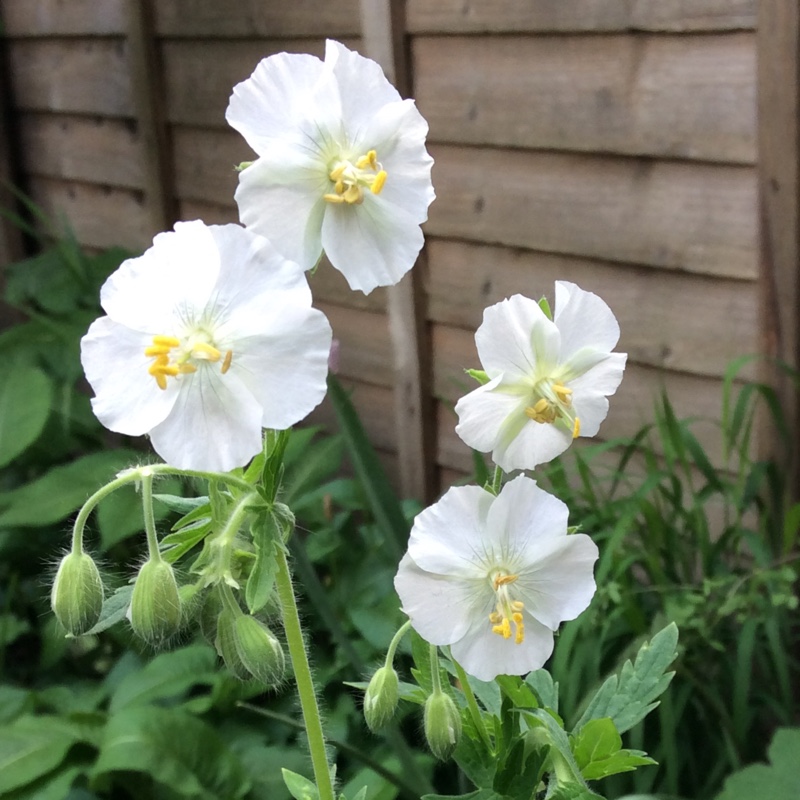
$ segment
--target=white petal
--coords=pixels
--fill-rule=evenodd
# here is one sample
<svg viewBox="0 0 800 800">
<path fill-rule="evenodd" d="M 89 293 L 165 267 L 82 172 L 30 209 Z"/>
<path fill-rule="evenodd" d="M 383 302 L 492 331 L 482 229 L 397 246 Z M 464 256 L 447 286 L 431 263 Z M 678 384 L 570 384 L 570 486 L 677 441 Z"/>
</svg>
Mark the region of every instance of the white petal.
<svg viewBox="0 0 800 800">
<path fill-rule="evenodd" d="M 346 121 L 348 137 L 351 141 L 358 139 L 360 130 L 368 125 L 374 116 L 385 104 L 402 100 L 399 93 L 388 81 L 381 68 L 376 62 L 350 50 L 340 43 L 332 40 L 326 40 L 325 66 L 331 69 L 339 88 L 342 118 Z"/>
<path fill-rule="evenodd" d="M 438 502 L 422 511 L 415 519 L 409 539 L 409 554 L 419 567 L 427 571 L 446 575 L 475 576 L 485 576 L 485 570 L 481 570 L 486 540 L 485 528 L 488 511 L 495 497 L 478 486 L 451 487 Z"/>
<path fill-rule="evenodd" d="M 153 448 L 171 466 L 183 469 L 224 472 L 244 465 L 261 450 L 261 407 L 238 378 L 230 372 L 223 376 L 215 364 L 201 365 L 196 373 L 178 377 L 181 384 L 177 399 L 170 415 L 150 432 Z"/>
<path fill-rule="evenodd" d="M 236 374 L 262 407 L 261 425 L 268 428 L 285 429 L 305 418 L 324 399 L 327 389 L 328 362 L 331 348 L 332 331 L 325 315 L 316 309 L 287 305 L 264 319 L 263 335 L 254 335 L 237 341 L 231 363 L 230 372 Z"/>
<path fill-rule="evenodd" d="M 569 383 L 573 391 L 573 402 L 574 410 L 580 421 L 581 436 L 592 436 L 596 435 L 602 422 L 607 415 L 609 404 L 606 396 L 614 393 L 621 382 L 626 361 L 626 354 L 611 353 L 603 361 L 582 376 Z"/>
<path fill-rule="evenodd" d="M 417 632 L 430 643 L 440 645 L 450 644 L 462 637 L 471 624 L 471 611 L 475 598 L 468 583 L 452 577 L 423 571 L 407 553 L 401 561 L 394 582 L 395 588 L 401 601 L 403 612 L 407 614 Z"/>
<path fill-rule="evenodd" d="M 274 141 L 286 138 L 295 127 L 317 119 L 321 121 L 341 118 L 338 90 L 334 79 L 321 60 L 311 55 L 280 53 L 260 61 L 251 77 L 235 86 L 226 113 L 227 122 L 242 134 L 252 149 L 260 155 L 268 152 Z"/>
<path fill-rule="evenodd" d="M 491 378 L 503 372 L 507 384 L 525 380 L 532 382 L 542 370 L 557 362 L 560 340 L 558 329 L 545 315 L 536 302 L 521 295 L 515 295 L 484 310 L 483 322 L 476 332 L 476 344 L 481 363 Z"/>
<path fill-rule="evenodd" d="M 171 381 L 165 391 L 159 389 L 154 378 L 147 372 L 153 359 L 144 355 L 144 349 L 152 343 L 151 337 L 125 327 L 105 316 L 94 321 L 81 341 L 81 361 L 86 376 L 95 393 L 92 403 L 93 411 L 103 425 L 113 431 L 134 436 L 143 435 L 167 417 L 176 401 L 177 387 Z"/>
<path fill-rule="evenodd" d="M 322 252 L 321 233 L 323 215 L 327 204 L 322 198 L 329 184 L 323 164 L 300 155 L 289 163 L 280 153 L 269 153 L 241 172 L 235 195 L 241 221 L 248 229 L 269 239 L 281 255 L 308 270 L 317 263 Z"/>
<path fill-rule="evenodd" d="M 207 226 L 199 221 L 176 223 L 174 232 L 161 233 L 154 238 L 153 245 L 140 257 L 126 260 L 106 281 L 101 290 L 101 304 L 111 318 L 127 327 L 154 335 L 175 335 L 180 321 L 200 312 L 206 305 L 216 282 L 220 269 L 219 255 Z"/>
<path fill-rule="evenodd" d="M 489 452 L 494 449 L 509 418 L 522 412 L 527 402 L 517 393 L 505 391 L 502 383 L 504 376 L 501 374 L 488 383 L 477 388 L 459 400 L 454 408 L 460 420 L 455 429 L 458 436 L 470 447 L 482 452 Z"/>
<path fill-rule="evenodd" d="M 555 303 L 554 320 L 561 333 L 561 359 L 565 361 L 584 347 L 607 352 L 612 352 L 618 341 L 620 333 L 618 322 L 608 305 L 599 297 L 593 293 L 580 289 L 577 285 L 559 280 L 555 285 Z"/>
<path fill-rule="evenodd" d="M 529 419 L 524 414 L 510 419 L 517 425 L 506 425 L 503 436 L 495 448 L 492 455 L 494 461 L 506 472 L 518 469 L 531 469 L 540 464 L 548 462 L 568 449 L 573 439 L 572 433 L 559 424 L 539 423 Z"/>
<path fill-rule="evenodd" d="M 481 680 L 490 681 L 501 674 L 522 675 L 542 667 L 552 653 L 554 643 L 552 631 L 532 617 L 525 615 L 525 634 L 523 642 L 516 644 L 513 638 L 507 640 L 497 634 L 492 633 L 488 617 L 484 625 L 476 626 L 463 638 L 450 646 L 452 655 L 468 673 Z"/>
<path fill-rule="evenodd" d="M 529 559 L 529 566 L 514 584 L 515 591 L 525 604 L 525 610 L 554 631 L 562 621 L 574 619 L 587 608 L 596 590 L 592 569 L 599 555 L 597 545 L 586 534 L 572 534 L 559 539 L 554 537 L 544 541 L 530 541 L 525 557 Z"/>
<path fill-rule="evenodd" d="M 367 193 L 361 206 L 345 204 L 327 204 L 322 225 L 322 246 L 333 266 L 343 273 L 351 288 L 369 294 L 376 286 L 395 285 L 414 264 L 424 242 L 423 235 L 417 222 L 402 208 L 391 206 L 379 196 Z"/>
</svg>

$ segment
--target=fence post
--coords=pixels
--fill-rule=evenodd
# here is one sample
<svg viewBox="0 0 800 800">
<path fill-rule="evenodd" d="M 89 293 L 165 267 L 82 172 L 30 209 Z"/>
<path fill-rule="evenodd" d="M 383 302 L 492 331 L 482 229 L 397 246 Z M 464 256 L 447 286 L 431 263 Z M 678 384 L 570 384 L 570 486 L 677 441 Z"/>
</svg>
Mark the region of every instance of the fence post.
<svg viewBox="0 0 800 800">
<path fill-rule="evenodd" d="M 432 500 L 436 490 L 435 461 L 435 418 L 432 394 L 430 336 L 425 311 L 425 297 L 422 273 L 425 267 L 425 252 L 424 248 L 414 268 L 396 285 L 387 290 L 389 327 L 393 354 L 395 420 L 402 491 L 404 495 L 425 502 Z M 406 53 L 405 22 L 405 5 L 403 0 L 360 0 L 363 48 L 366 55 L 379 63 L 390 81 L 395 85 L 402 96 L 408 97 L 412 88 L 412 76 Z"/>
</svg>

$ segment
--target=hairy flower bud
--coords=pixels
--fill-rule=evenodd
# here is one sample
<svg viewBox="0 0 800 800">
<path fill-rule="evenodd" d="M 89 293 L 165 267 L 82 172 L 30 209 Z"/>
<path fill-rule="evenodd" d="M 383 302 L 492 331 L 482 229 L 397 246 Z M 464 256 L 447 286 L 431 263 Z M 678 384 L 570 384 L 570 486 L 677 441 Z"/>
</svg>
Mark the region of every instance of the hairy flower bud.
<svg viewBox="0 0 800 800">
<path fill-rule="evenodd" d="M 425 703 L 424 712 L 424 730 L 428 745 L 431 751 L 436 758 L 443 761 L 449 759 L 458 743 L 461 735 L 462 726 L 460 714 L 453 700 L 446 694 L 440 691 L 430 695 Z"/>
<path fill-rule="evenodd" d="M 101 613 L 103 602 L 103 585 L 98 569 L 91 556 L 84 552 L 70 552 L 61 560 L 51 592 L 51 607 L 62 626 L 73 636 L 79 636 L 90 630 L 97 622 Z"/>
<path fill-rule="evenodd" d="M 227 608 L 223 608 L 217 616 L 216 621 L 216 636 L 214 644 L 219 655 L 223 660 L 228 670 L 239 680 L 246 681 L 250 679 L 251 675 L 244 665 L 237 651 L 235 627 L 237 616 L 234 612 Z"/>
<path fill-rule="evenodd" d="M 202 602 L 198 619 L 200 630 L 205 640 L 214 647 L 218 633 L 217 629 L 218 619 L 223 607 L 216 585 L 207 592 Z"/>
<path fill-rule="evenodd" d="M 365 692 L 363 710 L 365 720 L 370 730 L 375 731 L 381 728 L 391 720 L 397 707 L 399 696 L 399 678 L 393 667 L 385 665 L 375 672 Z"/>
<path fill-rule="evenodd" d="M 159 645 L 179 631 L 182 616 L 180 595 L 171 565 L 162 560 L 148 560 L 141 568 L 134 584 L 129 615 L 130 621 L 135 633 L 150 644 Z"/>
<path fill-rule="evenodd" d="M 235 620 L 235 638 L 236 650 L 243 665 L 252 676 L 263 683 L 269 685 L 277 684 L 282 680 L 285 669 L 285 657 L 280 643 L 267 626 L 254 617 L 243 614 Z"/>
</svg>

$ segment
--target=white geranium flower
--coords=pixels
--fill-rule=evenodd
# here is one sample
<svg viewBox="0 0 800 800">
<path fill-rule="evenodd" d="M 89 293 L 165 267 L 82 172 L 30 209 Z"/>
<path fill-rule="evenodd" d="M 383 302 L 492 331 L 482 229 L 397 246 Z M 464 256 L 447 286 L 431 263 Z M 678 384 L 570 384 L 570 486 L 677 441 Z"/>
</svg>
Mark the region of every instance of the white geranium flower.
<svg viewBox="0 0 800 800">
<path fill-rule="evenodd" d="M 571 283 L 559 281 L 555 285 L 555 313 L 552 322 L 534 300 L 516 295 L 485 310 L 483 322 L 476 333 L 476 344 L 481 363 L 490 381 L 459 400 L 455 409 L 460 419 L 455 431 L 468 446 L 483 452 L 491 452 L 495 463 L 504 470 L 531 469 L 562 454 L 576 436 L 594 436 L 608 413 L 608 396 L 614 393 L 620 384 L 627 355 L 611 352 L 619 340 L 619 326 L 612 312 L 603 300 Z"/>
<path fill-rule="evenodd" d="M 442 499 L 416 516 L 407 551 L 394 582 L 404 610 L 417 632 L 433 645 L 451 645 L 451 653 L 467 672 L 482 680 L 491 680 L 500 674 L 520 675 L 540 668 L 553 652 L 553 633 L 562 621 L 574 619 L 587 607 L 595 591 L 593 565 L 599 555 L 595 543 L 585 534 L 567 535 L 567 505 L 538 487 L 532 479 L 521 476 L 506 484 L 497 497 L 476 486 L 451 488 Z"/>
<path fill-rule="evenodd" d="M 396 89 L 388 82 L 378 64 L 329 39 L 324 62 L 310 55 L 278 54 L 262 60 L 251 77 L 235 87 L 225 116 L 231 126 L 241 133 L 259 158 L 241 172 L 235 197 L 243 224 L 270 239 L 281 254 L 309 270 L 317 264 L 324 250 L 334 267 L 341 271 L 352 288 L 368 293 L 377 286 L 396 284 L 413 265 L 423 243 L 421 228 L 434 195 L 430 174 L 433 161 L 424 148 L 428 127 L 412 100 L 402 100 Z"/>
<path fill-rule="evenodd" d="M 261 427 L 284 429 L 304 418 L 324 398 L 332 332 L 324 315 L 311 307 L 311 295 L 303 270 L 278 255 L 268 241 L 237 225 L 209 226 L 197 221 L 176 224 L 174 231 L 156 235 L 153 246 L 140 257 L 126 260 L 101 288 L 101 303 L 107 315 L 95 321 L 82 341 L 82 364 L 96 395 L 92 402 L 95 414 L 108 429 L 128 435 L 149 434 L 155 449 L 169 464 L 183 469 L 226 471 L 243 465 L 261 449 Z"/>
</svg>

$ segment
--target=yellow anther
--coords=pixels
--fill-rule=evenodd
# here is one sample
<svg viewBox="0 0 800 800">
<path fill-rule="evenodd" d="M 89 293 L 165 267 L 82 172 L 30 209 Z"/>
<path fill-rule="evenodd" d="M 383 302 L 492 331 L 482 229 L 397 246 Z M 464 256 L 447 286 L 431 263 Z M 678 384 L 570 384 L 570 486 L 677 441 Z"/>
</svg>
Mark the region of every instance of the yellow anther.
<svg viewBox="0 0 800 800">
<path fill-rule="evenodd" d="M 489 618 L 490 622 L 494 625 L 499 625 L 503 619 L 502 614 L 496 611 L 489 613 Z"/>
<path fill-rule="evenodd" d="M 372 193 L 376 195 L 380 193 L 384 186 L 387 178 L 387 174 L 385 170 L 380 170 L 377 174 L 371 186 Z"/>
<path fill-rule="evenodd" d="M 576 416 L 573 428 L 573 439 L 579 437 L 581 428 L 580 423 L 580 419 Z"/>
<path fill-rule="evenodd" d="M 224 374 L 228 371 L 231 365 L 232 360 L 233 352 L 232 350 L 228 350 L 225 355 L 223 363 L 221 367 L 221 373 Z"/>
<path fill-rule="evenodd" d="M 329 176 L 332 181 L 339 183 L 346 170 L 346 164 L 341 164 L 335 168 L 331 171 Z"/>
<path fill-rule="evenodd" d="M 495 577 L 493 582 L 495 591 L 500 587 L 510 584 L 514 582 L 518 579 L 517 575 L 500 574 Z"/>
<path fill-rule="evenodd" d="M 509 619 L 505 616 L 500 624 L 493 625 L 492 632 L 503 636 L 504 639 L 509 639 L 511 636 L 511 628 Z"/>
<path fill-rule="evenodd" d="M 517 625 L 515 640 L 515 644 L 521 644 L 524 640 L 524 625 L 521 621 Z"/>
<path fill-rule="evenodd" d="M 345 199 L 343 196 L 331 193 L 327 193 L 323 195 L 323 199 L 328 202 L 332 203 L 339 204 L 345 203 Z"/>
<path fill-rule="evenodd" d="M 334 190 L 337 195 L 344 195 L 346 188 L 345 183 L 341 180 L 337 180 L 334 186 Z"/>
<path fill-rule="evenodd" d="M 177 366 L 166 364 L 157 363 L 150 366 L 148 370 L 149 374 L 156 376 L 160 375 L 165 376 L 177 376 L 179 373 L 179 367 Z"/>
<path fill-rule="evenodd" d="M 361 189 L 358 185 L 355 184 L 348 186 L 343 196 L 346 202 L 350 204 L 361 204 L 363 201 L 363 193 Z"/>
<path fill-rule="evenodd" d="M 540 398 L 534 405 L 525 409 L 525 414 L 531 419 L 539 423 L 552 423 L 556 417 L 556 408 L 550 401 L 545 398 Z"/>
<path fill-rule="evenodd" d="M 522 614 L 518 611 L 517 611 L 512 614 L 512 619 L 517 625 L 522 624 L 523 620 L 523 618 Z"/>
<path fill-rule="evenodd" d="M 156 374 L 154 376 L 158 386 L 162 390 L 166 390 L 167 386 L 167 382 L 165 376 L 162 374 Z"/>
<path fill-rule="evenodd" d="M 574 391 L 566 387 L 563 384 L 557 383 L 553 385 L 553 390 L 561 403 L 568 406 L 571 405 L 571 396 Z"/>
<path fill-rule="evenodd" d="M 178 368 L 180 374 L 189 374 L 197 372 L 197 367 L 192 364 L 188 363 L 182 363 Z"/>
<path fill-rule="evenodd" d="M 153 336 L 153 344 L 157 346 L 166 346 L 169 348 L 174 348 L 180 346 L 180 340 L 176 337 L 160 335 Z"/>
<path fill-rule="evenodd" d="M 165 355 L 168 355 L 172 347 L 165 345 L 156 345 L 145 348 L 144 355 L 148 357 L 153 357 Z"/>
<path fill-rule="evenodd" d="M 218 361 L 222 356 L 221 352 L 212 346 L 204 342 L 195 342 L 192 347 L 192 354 L 198 357 L 214 362 Z"/>
</svg>

